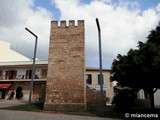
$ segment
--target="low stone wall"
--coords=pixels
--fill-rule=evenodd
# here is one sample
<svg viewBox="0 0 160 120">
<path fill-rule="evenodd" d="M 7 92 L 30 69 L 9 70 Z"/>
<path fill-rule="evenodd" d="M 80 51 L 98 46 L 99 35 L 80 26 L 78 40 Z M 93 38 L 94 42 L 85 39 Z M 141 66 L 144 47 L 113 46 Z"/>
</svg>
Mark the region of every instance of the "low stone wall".
<svg viewBox="0 0 160 120">
<path fill-rule="evenodd" d="M 90 89 L 87 85 L 86 92 L 86 105 L 89 106 L 98 106 L 100 101 L 100 91 L 94 90 L 96 89 Z M 106 95 L 105 97 L 106 93 L 104 90 L 103 94 L 104 92 L 104 103 L 105 101 L 104 105 L 106 102 Z"/>
<path fill-rule="evenodd" d="M 55 104 L 51 103 L 50 104 L 46 103 L 48 104 L 44 104 L 44 110 L 50 110 L 65 111 L 85 111 L 85 105 L 83 102 L 82 104 L 78 103 L 72 103 L 74 104 L 68 103 L 69 104 L 65 103 L 59 103 Z"/>
<path fill-rule="evenodd" d="M 146 108 L 150 108 L 150 99 L 136 99 L 134 103 L 134 107 L 141 107 Z"/>
</svg>

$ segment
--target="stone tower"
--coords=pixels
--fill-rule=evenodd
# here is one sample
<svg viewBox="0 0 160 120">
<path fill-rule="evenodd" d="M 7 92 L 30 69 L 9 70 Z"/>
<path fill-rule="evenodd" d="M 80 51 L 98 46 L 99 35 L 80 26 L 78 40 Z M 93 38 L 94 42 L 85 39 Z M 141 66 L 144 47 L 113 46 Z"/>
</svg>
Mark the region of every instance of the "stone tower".
<svg viewBox="0 0 160 120">
<path fill-rule="evenodd" d="M 58 27 L 58 22 L 56 21 L 52 21 L 51 23 L 50 44 L 49 50 L 48 69 L 47 79 L 46 90 L 46 95 L 44 107 L 45 110 L 54 110 L 79 109 L 83 109 L 85 106 L 85 94 L 86 96 L 85 89 L 84 81 L 85 79 L 85 65 L 84 44 L 84 21 L 82 20 L 78 20 L 78 24 L 76 27 L 75 22 L 76 21 L 69 21 L 69 25 L 67 27 L 66 22 L 67 21 L 60 21 L 60 25 Z"/>
</svg>

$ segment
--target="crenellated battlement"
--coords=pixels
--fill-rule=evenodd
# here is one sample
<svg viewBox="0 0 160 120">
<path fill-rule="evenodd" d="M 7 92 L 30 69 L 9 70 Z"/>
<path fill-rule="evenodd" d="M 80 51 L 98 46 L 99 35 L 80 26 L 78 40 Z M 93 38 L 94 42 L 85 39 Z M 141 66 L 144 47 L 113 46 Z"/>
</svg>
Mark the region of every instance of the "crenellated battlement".
<svg viewBox="0 0 160 120">
<path fill-rule="evenodd" d="M 60 21 L 51 21 L 51 27 L 54 28 L 60 28 L 73 27 L 84 27 L 84 20 L 79 20 L 78 19 L 77 24 L 76 26 L 75 20 L 69 20 L 68 25 L 67 22 L 64 20 Z"/>
</svg>

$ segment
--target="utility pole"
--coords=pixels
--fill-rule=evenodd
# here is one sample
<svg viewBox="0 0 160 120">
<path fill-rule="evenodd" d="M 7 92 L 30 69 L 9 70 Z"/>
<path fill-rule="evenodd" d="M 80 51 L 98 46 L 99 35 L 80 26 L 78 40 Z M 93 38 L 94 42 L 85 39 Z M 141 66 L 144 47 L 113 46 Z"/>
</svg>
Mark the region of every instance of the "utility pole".
<svg viewBox="0 0 160 120">
<path fill-rule="evenodd" d="M 35 64 L 36 54 L 37 46 L 38 36 L 36 35 L 31 31 L 27 28 L 24 28 L 36 38 L 35 41 L 34 54 L 32 68 L 32 73 L 30 87 L 29 100 L 28 107 L 29 107 L 31 103 L 32 94 L 33 88 L 33 81 L 35 74 Z"/>
<path fill-rule="evenodd" d="M 96 18 L 96 22 L 98 31 L 99 43 L 99 62 L 100 76 L 100 104 L 101 116 L 104 116 L 105 112 L 104 114 L 104 100 L 103 85 L 103 81 L 102 66 L 102 57 L 101 42 L 101 31 L 98 18 Z"/>
</svg>

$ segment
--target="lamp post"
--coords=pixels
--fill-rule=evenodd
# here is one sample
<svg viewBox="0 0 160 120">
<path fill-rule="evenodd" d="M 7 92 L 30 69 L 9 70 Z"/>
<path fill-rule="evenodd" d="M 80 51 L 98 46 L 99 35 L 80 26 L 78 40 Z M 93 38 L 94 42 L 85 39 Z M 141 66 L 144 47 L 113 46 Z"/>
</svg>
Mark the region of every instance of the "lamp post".
<svg viewBox="0 0 160 120">
<path fill-rule="evenodd" d="M 24 29 L 26 30 L 30 33 L 36 38 L 35 41 L 34 54 L 32 68 L 32 74 L 31 79 L 30 88 L 29 101 L 29 105 L 31 102 L 31 100 L 33 88 L 33 82 L 35 71 L 34 73 L 35 69 L 35 64 L 36 54 L 37 46 L 38 36 L 36 35 L 31 31 L 27 28 Z"/>
<path fill-rule="evenodd" d="M 96 22 L 98 31 L 99 43 L 99 61 L 100 75 L 99 79 L 100 83 L 100 103 L 101 115 L 104 116 L 104 101 L 103 86 L 103 81 L 102 66 L 102 57 L 101 42 L 101 31 L 98 18 L 96 18 Z"/>
</svg>

